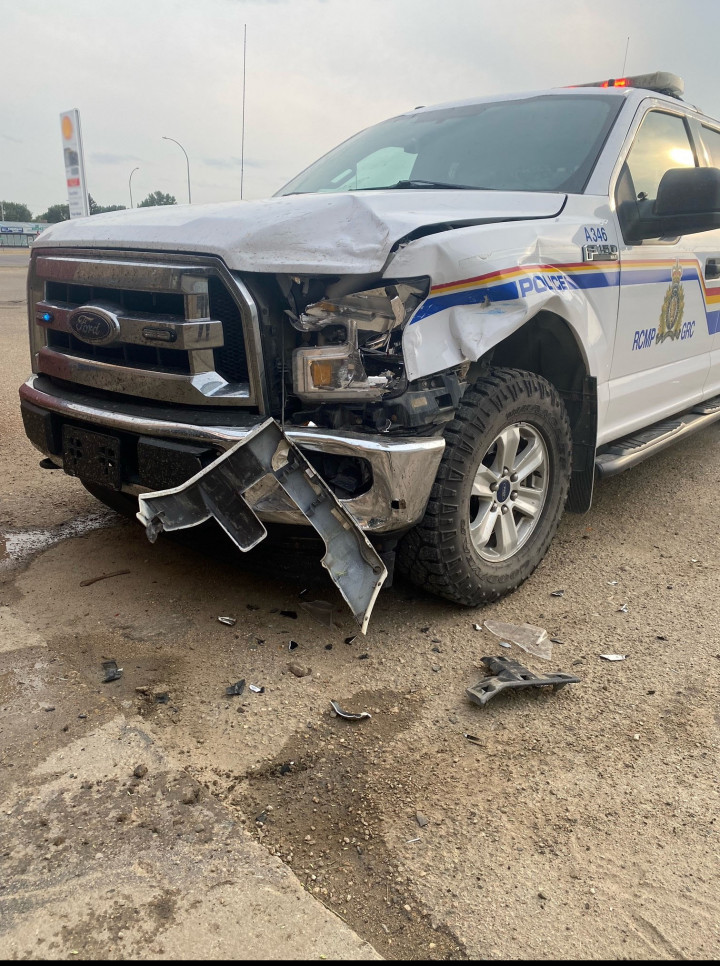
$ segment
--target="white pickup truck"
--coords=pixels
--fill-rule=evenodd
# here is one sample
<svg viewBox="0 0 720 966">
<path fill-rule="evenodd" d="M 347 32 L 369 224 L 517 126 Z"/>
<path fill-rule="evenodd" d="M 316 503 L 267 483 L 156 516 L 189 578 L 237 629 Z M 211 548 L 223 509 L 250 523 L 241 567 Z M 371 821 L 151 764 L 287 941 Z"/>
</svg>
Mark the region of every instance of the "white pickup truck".
<svg viewBox="0 0 720 966">
<path fill-rule="evenodd" d="M 680 78 L 660 73 L 540 92 L 478 99 L 414 110 L 362 131 L 314 163 L 269 200 L 123 211 L 69 221 L 47 228 L 33 245 L 28 300 L 33 374 L 19 390 L 26 433 L 38 449 L 107 504 L 136 513 L 150 535 L 215 518 L 245 551 L 266 533 L 263 522 L 312 523 L 328 545 L 324 563 L 363 627 L 396 553 L 400 570 L 425 590 L 471 607 L 499 598 L 529 577 L 548 549 L 564 509 L 588 510 L 595 477 L 619 472 L 720 417 L 720 124 L 682 101 Z"/>
</svg>

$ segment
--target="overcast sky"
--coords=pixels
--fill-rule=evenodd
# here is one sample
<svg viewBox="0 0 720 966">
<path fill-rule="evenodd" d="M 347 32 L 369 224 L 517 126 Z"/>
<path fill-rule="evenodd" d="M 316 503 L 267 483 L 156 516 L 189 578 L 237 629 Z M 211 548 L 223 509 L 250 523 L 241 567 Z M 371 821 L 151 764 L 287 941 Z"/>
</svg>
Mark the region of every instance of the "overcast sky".
<svg viewBox="0 0 720 966">
<path fill-rule="evenodd" d="M 243 26 L 247 23 L 244 198 L 267 197 L 313 160 L 361 128 L 414 107 L 475 96 L 561 86 L 621 75 L 629 35 L 626 74 L 668 70 L 684 77 L 686 98 L 712 116 L 720 117 L 717 46 L 720 29 L 720 0 L 380 0 L 0 0 L 0 199 L 26 203 L 35 216 L 66 197 L 59 114 L 74 107 L 80 111 L 89 191 L 100 205 L 129 204 L 128 178 L 134 168 L 132 187 L 135 204 L 153 190 L 169 192 L 181 203 L 187 202 L 187 167 L 181 148 L 161 136 L 179 140 L 189 156 L 193 203 L 239 200 L 242 144 Z"/>
</svg>

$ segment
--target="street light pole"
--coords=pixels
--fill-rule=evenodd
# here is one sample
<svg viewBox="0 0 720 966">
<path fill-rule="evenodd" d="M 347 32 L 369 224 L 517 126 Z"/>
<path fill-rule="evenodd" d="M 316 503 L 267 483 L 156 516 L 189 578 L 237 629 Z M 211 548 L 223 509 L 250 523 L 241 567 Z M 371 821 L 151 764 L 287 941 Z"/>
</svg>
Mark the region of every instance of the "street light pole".
<svg viewBox="0 0 720 966">
<path fill-rule="evenodd" d="M 190 176 L 190 172 L 189 161 L 187 153 L 182 145 L 175 139 L 164 136 L 163 135 L 161 139 L 170 140 L 177 144 L 181 149 L 185 155 L 186 159 L 187 167 L 188 195 L 188 203 L 191 203 Z"/>
<path fill-rule="evenodd" d="M 130 173 L 129 182 L 130 200 L 130 204 L 131 210 L 133 207 L 132 189 L 131 185 L 132 177 L 135 171 L 139 170 L 139 167 L 135 167 Z"/>
</svg>

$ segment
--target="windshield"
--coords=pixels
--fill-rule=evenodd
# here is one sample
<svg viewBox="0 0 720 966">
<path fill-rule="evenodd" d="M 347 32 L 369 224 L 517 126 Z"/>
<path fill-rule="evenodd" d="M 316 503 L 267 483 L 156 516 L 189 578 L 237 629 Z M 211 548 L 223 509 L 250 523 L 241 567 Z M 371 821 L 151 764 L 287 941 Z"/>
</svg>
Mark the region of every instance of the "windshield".
<svg viewBox="0 0 720 966">
<path fill-rule="evenodd" d="M 601 148 L 624 100 L 614 95 L 555 94 L 432 110 L 398 116 L 360 132 L 324 156 L 277 192 L 278 196 L 296 193 L 334 192 L 389 188 L 465 188 L 497 190 L 582 192 Z"/>
</svg>

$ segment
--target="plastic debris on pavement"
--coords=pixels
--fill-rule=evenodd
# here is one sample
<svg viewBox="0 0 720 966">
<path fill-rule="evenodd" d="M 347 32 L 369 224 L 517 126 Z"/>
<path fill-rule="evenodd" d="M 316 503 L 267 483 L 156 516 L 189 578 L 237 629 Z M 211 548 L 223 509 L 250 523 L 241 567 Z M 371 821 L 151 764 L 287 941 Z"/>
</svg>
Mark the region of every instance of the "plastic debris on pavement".
<svg viewBox="0 0 720 966">
<path fill-rule="evenodd" d="M 628 655 L 612 654 L 601 654 L 598 656 L 602 659 L 609 661 L 622 661 L 626 659 Z"/>
<path fill-rule="evenodd" d="M 107 660 L 102 662 L 102 666 L 104 674 L 103 683 L 108 683 L 120 679 L 123 673 L 123 668 L 119 668 L 115 660 Z"/>
<path fill-rule="evenodd" d="M 515 644 L 528 653 L 546 660 L 552 660 L 552 644 L 545 629 L 528 624 L 517 625 L 499 621 L 485 620 L 484 627 L 493 634 Z"/>
<path fill-rule="evenodd" d="M 298 642 L 294 641 L 295 640 L 290 640 L 288 646 L 288 650 L 292 651 L 293 650 L 297 649 L 299 646 Z"/>
<path fill-rule="evenodd" d="M 226 687 L 226 695 L 231 696 L 238 696 L 242 694 L 244 690 L 245 686 L 245 679 L 241 679 L 234 684 L 230 686 Z"/>
<path fill-rule="evenodd" d="M 216 619 L 221 623 L 228 626 L 233 626 L 237 623 L 236 618 L 225 616 L 220 616 Z"/>
<path fill-rule="evenodd" d="M 625 613 L 629 612 L 628 611 L 628 605 L 629 604 L 625 603 L 618 608 L 618 612 Z"/>
<path fill-rule="evenodd" d="M 482 662 L 490 673 L 471 688 L 466 688 L 466 695 L 471 701 L 482 706 L 503 690 L 533 687 L 538 688 L 549 686 L 555 691 L 559 691 L 568 684 L 581 682 L 578 677 L 562 672 L 555 672 L 547 674 L 538 674 L 530 670 L 511 658 L 499 657 L 482 657 Z M 473 739 L 466 735 L 469 740 Z"/>
<path fill-rule="evenodd" d="M 250 691 L 261 694 L 265 692 L 264 686 L 259 686 L 252 684 L 248 685 Z"/>
<path fill-rule="evenodd" d="M 550 593 L 550 596 L 557 597 L 563 597 L 565 593 L 565 590 L 557 590 Z"/>
<path fill-rule="evenodd" d="M 371 714 L 365 711 L 356 713 L 348 712 L 341 709 L 336 701 L 331 700 L 330 703 L 335 715 L 346 720 L 359 720 L 371 718 Z"/>
<path fill-rule="evenodd" d="M 463 733 L 463 737 L 469 741 L 474 744 L 480 745 L 484 745 L 484 742 L 478 737 L 474 735 L 467 733 Z"/>
</svg>

